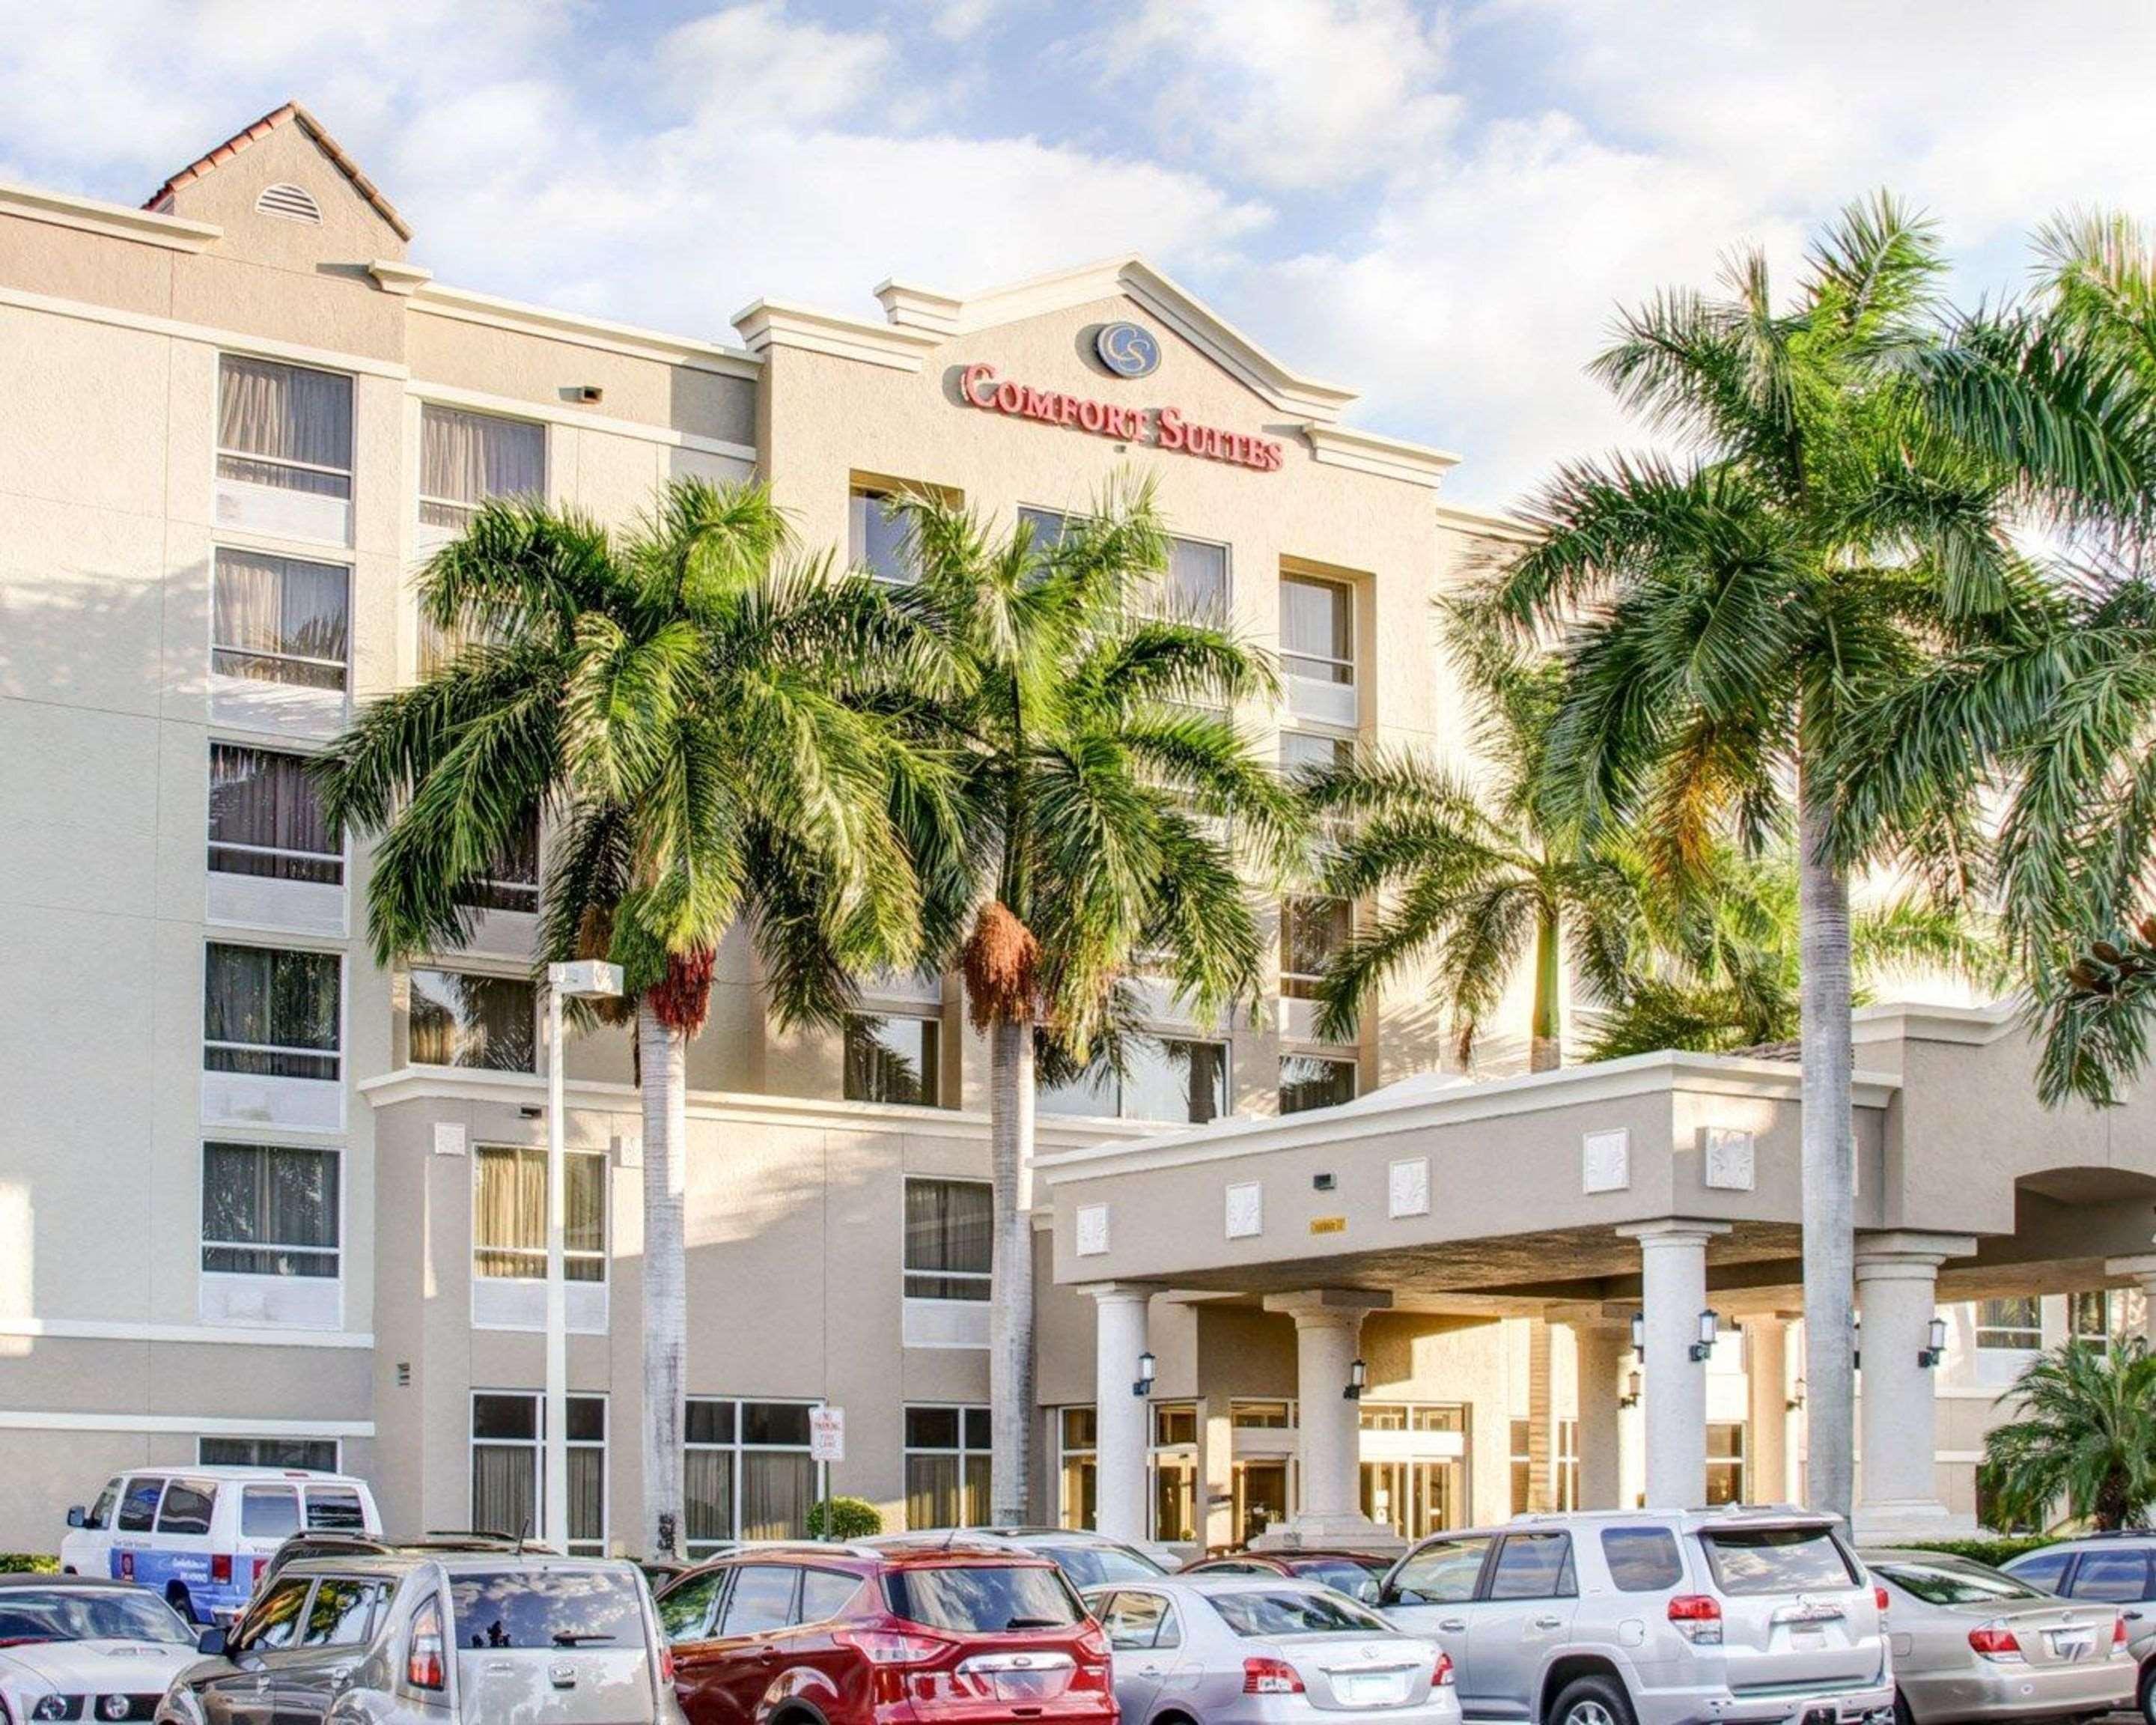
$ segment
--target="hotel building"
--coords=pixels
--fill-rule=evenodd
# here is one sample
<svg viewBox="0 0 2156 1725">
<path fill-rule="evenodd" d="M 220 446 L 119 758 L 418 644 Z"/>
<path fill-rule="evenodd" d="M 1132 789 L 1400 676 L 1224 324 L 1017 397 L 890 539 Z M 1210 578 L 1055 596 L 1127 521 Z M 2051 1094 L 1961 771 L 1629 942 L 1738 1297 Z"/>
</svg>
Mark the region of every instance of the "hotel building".
<svg viewBox="0 0 2156 1725">
<path fill-rule="evenodd" d="M 367 700 L 413 680 L 440 650 L 413 611 L 412 572 L 487 495 L 522 492 L 625 524 L 670 476 L 766 481 L 804 540 L 903 580 L 880 500 L 916 485 L 1048 528 L 1127 472 L 1156 482 L 1178 590 L 1280 656 L 1281 701 L 1241 716 L 1287 767 L 1383 744 L 1462 758 L 1470 717 L 1440 649 L 1432 602 L 1518 538 L 1510 523 L 1445 504 L 1449 454 L 1349 427 L 1353 393 L 1295 372 L 1136 257 L 962 297 L 888 281 L 876 317 L 758 300 L 711 341 L 506 302 L 434 280 L 395 208 L 304 109 L 286 106 L 172 176 L 141 208 L 0 187 L 0 899 L 14 985 L 0 1014 L 0 1548 L 53 1550 L 64 1508 L 134 1465 L 264 1461 L 367 1474 L 393 1528 L 516 1525 L 538 1501 L 545 1085 L 531 965 L 543 834 L 476 896 L 470 943 L 384 970 L 366 939 L 367 850 L 331 843 L 301 767 Z M 1195 1545 L 1231 1543 L 1286 1521 L 1402 1533 L 1655 1490 L 1646 1457 L 1676 1452 L 1702 1494 L 1779 1498 L 1799 1489 L 1801 1368 L 1793 1265 L 1794 1065 L 1673 1059 L 1518 1078 L 1524 1046 L 1494 1038 L 1474 1076 L 1437 1077 L 1445 1029 L 1412 987 L 1381 1003 L 1348 1045 L 1314 1037 L 1310 983 L 1355 907 L 1303 899 L 1276 907 L 1277 992 L 1252 1023 L 1195 1024 L 1159 999 L 1154 1047 L 1123 1079 L 1043 1096 L 1036 1219 L 1042 1309 L 1038 1515 Z M 795 1532 L 814 1489 L 808 1410 L 842 1406 L 848 1446 L 829 1482 L 918 1526 L 985 1511 L 986 1059 L 951 983 L 880 982 L 844 1034 L 778 1030 L 745 942 L 731 940 L 689 1070 L 689 1544 Z M 1941 1369 L 1873 1376 L 1876 1418 L 1935 1411 L 1937 1444 L 1872 1495 L 1917 1517 L 1974 1516 L 1973 1460 L 1999 1384 L 2047 1340 L 2143 1321 L 2156 1137 L 2138 1109 L 2070 1119 L 2025 1107 L 2026 1050 L 1999 1015 L 1905 1013 L 1871 1019 L 1859 1047 L 1864 1286 L 1952 1320 Z M 568 1045 L 572 1532 L 594 1550 L 624 1538 L 639 1495 L 640 1118 L 625 1034 L 597 1032 Z M 1694 1380 L 1656 1353 L 1712 1299 L 1722 1318 Z M 1629 1388 L 1628 1316 L 1653 1307 L 1645 1373 L 1665 1394 Z M 1129 1394 L 1138 1350 L 1159 1358 L 1151 1395 Z M 1350 1359 L 1368 1376 L 1359 1401 L 1332 1387 Z"/>
</svg>

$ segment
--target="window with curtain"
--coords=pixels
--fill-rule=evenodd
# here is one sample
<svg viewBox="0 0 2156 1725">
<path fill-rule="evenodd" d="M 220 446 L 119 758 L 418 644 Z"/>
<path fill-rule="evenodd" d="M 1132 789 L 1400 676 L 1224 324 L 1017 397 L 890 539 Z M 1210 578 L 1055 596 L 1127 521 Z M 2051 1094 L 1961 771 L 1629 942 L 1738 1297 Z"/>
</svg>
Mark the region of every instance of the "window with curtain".
<svg viewBox="0 0 2156 1725">
<path fill-rule="evenodd" d="M 543 1281 L 547 1265 L 547 1153 L 542 1147 L 481 1145 L 474 1155 L 474 1274 L 483 1278 Z M 565 1277 L 570 1281 L 599 1282 L 607 1279 L 605 1154 L 576 1151 L 567 1155 Z"/>
<path fill-rule="evenodd" d="M 1516 1516 L 1525 1513 L 1532 1506 L 1532 1420 L 1515 1419 L 1509 1420 L 1509 1460 L 1512 1513 Z"/>
<path fill-rule="evenodd" d="M 1281 583 L 1281 637 L 1283 667 L 1289 677 L 1346 686 L 1355 682 L 1355 651 L 1353 589 L 1343 583 L 1290 575 Z"/>
<path fill-rule="evenodd" d="M 347 500 L 352 495 L 352 382 L 349 376 L 227 353 L 220 360 L 218 473 L 222 478 Z"/>
<path fill-rule="evenodd" d="M 810 1404 L 690 1398 L 686 1404 L 685 1443 L 685 1544 L 693 1556 L 732 1539 L 798 1539 L 805 1535 L 808 1513 L 816 1499 L 817 1467 L 808 1451 Z"/>
<path fill-rule="evenodd" d="M 347 685 L 349 571 L 347 567 L 231 547 L 218 547 L 213 562 L 212 670 L 219 675 L 341 691 Z"/>
<path fill-rule="evenodd" d="M 915 1406 L 905 1409 L 905 1471 L 907 1527 L 912 1529 L 984 1526 L 989 1522 L 989 1414 L 986 1406 Z"/>
<path fill-rule="evenodd" d="M 542 500 L 545 493 L 546 430 L 542 424 L 428 403 L 423 407 L 419 520 L 430 525 L 460 529 L 481 503 L 494 497 L 522 496 Z"/>
<path fill-rule="evenodd" d="M 536 1527 L 544 1491 L 545 1398 L 536 1393 L 480 1391 L 472 1396 L 470 1527 L 477 1530 L 531 1537 Z M 570 1553 L 578 1555 L 603 1555 L 606 1539 L 605 1493 L 606 1399 L 602 1396 L 572 1395 L 567 1398 Z"/>
<path fill-rule="evenodd" d="M 198 1439 L 198 1465 L 298 1469 L 334 1473 L 340 1470 L 339 1441 L 332 1439 L 219 1437 L 203 1436 Z"/>
<path fill-rule="evenodd" d="M 538 908 L 540 872 L 540 819 L 537 809 L 531 809 L 509 849 L 490 865 L 485 875 L 463 882 L 454 890 L 453 897 L 457 904 L 483 910 L 536 913 Z"/>
<path fill-rule="evenodd" d="M 891 513 L 892 497 L 886 492 L 857 488 L 850 494 L 850 555 L 855 567 L 866 570 L 878 580 L 897 585 L 909 584 L 917 578 L 909 542 L 909 529 L 905 517 Z"/>
<path fill-rule="evenodd" d="M 339 1273 L 339 1154 L 332 1150 L 213 1142 L 203 1146 L 201 1268 L 207 1273 L 333 1278 Z"/>
<path fill-rule="evenodd" d="M 932 1018 L 851 1014 L 846 1019 L 844 1039 L 844 1096 L 849 1100 L 932 1106 L 938 1105 L 940 1024 Z"/>
<path fill-rule="evenodd" d="M 413 968 L 409 973 L 409 1060 L 412 1064 L 528 1072 L 536 1071 L 536 990 L 529 980 L 431 968 Z"/>
<path fill-rule="evenodd" d="M 1281 916 L 1281 993 L 1285 998 L 1315 999 L 1317 996 L 1319 983 L 1330 962 L 1347 944 L 1353 929 L 1352 908 L 1346 900 L 1319 897 L 1290 897 L 1282 901 Z"/>
<path fill-rule="evenodd" d="M 737 1444 L 737 1408 L 732 1401 L 690 1397 L 685 1406 L 685 1552 L 691 1558 L 705 1555 L 733 1538 Z"/>
<path fill-rule="evenodd" d="M 204 1070 L 333 1081 L 341 1076 L 341 960 L 335 953 L 281 950 L 210 942 L 205 952 Z"/>
<path fill-rule="evenodd" d="M 220 742 L 210 745 L 208 864 L 213 871 L 335 885 L 343 882 L 342 850 L 331 839 L 304 757 Z"/>
<path fill-rule="evenodd" d="M 1216 625 L 1225 622 L 1229 610 L 1229 551 L 1225 545 L 1172 536 L 1163 593 L 1158 608 L 1175 618 Z"/>
<path fill-rule="evenodd" d="M 1330 1106 L 1353 1100 L 1357 1093 L 1358 1066 L 1354 1060 L 1305 1055 L 1286 1055 L 1281 1058 L 1277 1111 L 1284 1115 L 1314 1108 Z"/>
<path fill-rule="evenodd" d="M 915 1298 L 984 1301 L 989 1297 L 992 1224 L 991 1189 L 986 1182 L 911 1178 L 906 1182 L 905 1295 Z"/>
<path fill-rule="evenodd" d="M 2034 1351 L 2042 1348 L 2041 1302 L 2036 1296 L 1988 1299 L 1979 1303 L 1975 1344 L 1980 1348 Z"/>
</svg>

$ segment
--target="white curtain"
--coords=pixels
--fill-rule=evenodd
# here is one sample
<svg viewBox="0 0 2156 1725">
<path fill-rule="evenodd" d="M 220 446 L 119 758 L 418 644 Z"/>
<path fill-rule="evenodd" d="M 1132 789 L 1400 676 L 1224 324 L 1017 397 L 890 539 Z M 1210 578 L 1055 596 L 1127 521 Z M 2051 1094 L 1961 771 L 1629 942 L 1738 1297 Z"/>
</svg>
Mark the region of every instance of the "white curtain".
<svg viewBox="0 0 2156 1725">
<path fill-rule="evenodd" d="M 422 519 L 434 524 L 459 526 L 470 508 L 493 496 L 542 496 L 544 491 L 545 433 L 539 424 L 478 414 L 429 404 L 424 408 L 421 479 Z"/>
<path fill-rule="evenodd" d="M 352 380 L 345 376 L 227 354 L 220 367 L 219 472 L 228 477 L 340 497 L 349 497 L 352 447 Z M 338 470 L 331 473 L 311 472 L 285 465 L 288 462 Z"/>
<path fill-rule="evenodd" d="M 341 567 L 227 548 L 217 552 L 213 598 L 214 670 L 227 675 L 339 689 L 344 687 L 348 635 L 348 572 Z M 326 661 L 321 664 L 294 664 L 293 659 Z"/>
</svg>

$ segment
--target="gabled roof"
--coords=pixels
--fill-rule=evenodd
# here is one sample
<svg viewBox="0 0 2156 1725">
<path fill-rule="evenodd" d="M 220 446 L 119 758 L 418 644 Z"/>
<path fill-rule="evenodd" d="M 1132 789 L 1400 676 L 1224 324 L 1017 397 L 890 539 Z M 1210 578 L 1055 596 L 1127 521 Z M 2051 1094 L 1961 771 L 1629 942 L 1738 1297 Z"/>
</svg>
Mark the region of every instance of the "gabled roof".
<svg viewBox="0 0 2156 1725">
<path fill-rule="evenodd" d="M 280 126 L 289 122 L 298 125 L 399 237 L 408 242 L 413 236 L 411 228 L 387 198 L 313 116 L 296 101 L 288 101 L 171 176 L 142 205 L 148 211 L 168 210 L 175 192 L 206 175 Z"/>
</svg>

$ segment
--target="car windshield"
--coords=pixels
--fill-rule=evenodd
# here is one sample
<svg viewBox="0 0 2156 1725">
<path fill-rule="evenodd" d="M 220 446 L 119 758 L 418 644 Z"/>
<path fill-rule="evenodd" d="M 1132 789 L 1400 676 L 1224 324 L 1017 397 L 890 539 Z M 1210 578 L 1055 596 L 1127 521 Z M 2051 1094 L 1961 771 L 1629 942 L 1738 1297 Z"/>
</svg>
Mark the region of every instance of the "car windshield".
<svg viewBox="0 0 2156 1725">
<path fill-rule="evenodd" d="M 1207 1594 L 1209 1603 L 1235 1634 L 1246 1638 L 1319 1634 L 1391 1635 L 1396 1632 L 1382 1619 L 1339 1594 L 1316 1590 L 1234 1590 Z"/>
<path fill-rule="evenodd" d="M 1358 1599 L 1373 1600 L 1389 1564 L 1379 1560 L 1317 1559 L 1296 1564 L 1295 1572 L 1300 1579 L 1314 1581 Z"/>
<path fill-rule="evenodd" d="M 28 1642 L 121 1640 L 181 1645 L 192 1645 L 196 1636 L 162 1598 L 131 1589 L 0 1589 L 0 1645 Z"/>
<path fill-rule="evenodd" d="M 1081 1589 L 1111 1582 L 1138 1582 L 1156 1579 L 1168 1572 L 1138 1553 L 1115 1546 L 1070 1545 L 1042 1548 L 1042 1554 L 1048 1557 L 1068 1576 L 1072 1584 Z"/>
<path fill-rule="evenodd" d="M 1775 1594 L 1817 1589 L 1840 1589 L 1855 1585 L 1856 1575 L 1827 1526 L 1816 1525 L 1767 1528 L 1707 1530 L 1700 1534 L 1717 1583 L 1724 1593 L 1734 1595 Z"/>
<path fill-rule="evenodd" d="M 999 1632 L 1014 1630 L 1065 1628 L 1083 1620 L 1084 1610 L 1060 1573 L 1054 1567 L 1034 1565 L 952 1564 L 893 1568 L 886 1574 L 883 1588 L 891 1609 L 896 1615 L 926 1627 L 962 1632 Z"/>
<path fill-rule="evenodd" d="M 1938 1605 L 1980 1604 L 1995 1602 L 2042 1599 L 2047 1596 L 2013 1578 L 1975 1563 L 1949 1558 L 1917 1560 L 1897 1559 L 1873 1565 L 1875 1571 L 1924 1603 Z"/>
<path fill-rule="evenodd" d="M 459 1575 L 451 1580 L 457 1645 L 461 1648 L 495 1650 L 548 1649 L 586 1645 L 642 1646 L 644 1640 L 639 1585 L 630 1572 L 603 1570 L 537 1570 Z"/>
</svg>

